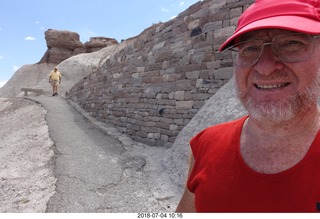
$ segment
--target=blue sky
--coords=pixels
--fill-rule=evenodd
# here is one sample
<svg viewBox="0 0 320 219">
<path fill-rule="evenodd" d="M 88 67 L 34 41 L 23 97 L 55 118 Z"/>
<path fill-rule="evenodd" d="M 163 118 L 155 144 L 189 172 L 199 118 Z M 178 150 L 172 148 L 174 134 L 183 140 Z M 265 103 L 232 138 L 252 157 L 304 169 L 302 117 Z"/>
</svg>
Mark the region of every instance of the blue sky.
<svg viewBox="0 0 320 219">
<path fill-rule="evenodd" d="M 66 30 L 77 32 L 80 36 L 80 41 L 84 43 L 89 40 L 90 37 L 99 36 L 114 38 L 120 41 L 137 35 L 150 26 L 159 22 L 165 22 L 176 16 L 198 1 L 199 0 L 89 0 L 1 0 L 0 7 L 0 87 L 8 80 L 9 80 L 18 68 L 26 64 L 35 64 L 41 59 L 47 49 L 45 39 L 44 32 L 49 29 Z"/>
</svg>

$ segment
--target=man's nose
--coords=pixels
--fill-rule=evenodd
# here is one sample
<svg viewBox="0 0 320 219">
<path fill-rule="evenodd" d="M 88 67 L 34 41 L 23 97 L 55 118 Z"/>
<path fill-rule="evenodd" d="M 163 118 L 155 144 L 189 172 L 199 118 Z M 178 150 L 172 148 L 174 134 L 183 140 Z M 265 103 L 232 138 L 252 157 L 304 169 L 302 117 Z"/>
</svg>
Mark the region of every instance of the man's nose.
<svg viewBox="0 0 320 219">
<path fill-rule="evenodd" d="M 268 75 L 272 73 L 276 70 L 278 70 L 282 68 L 283 67 L 283 63 L 282 62 L 274 53 L 271 47 L 271 46 L 268 45 L 264 47 L 261 55 L 258 61 L 254 66 L 255 70 L 261 74 L 262 75 Z"/>
</svg>

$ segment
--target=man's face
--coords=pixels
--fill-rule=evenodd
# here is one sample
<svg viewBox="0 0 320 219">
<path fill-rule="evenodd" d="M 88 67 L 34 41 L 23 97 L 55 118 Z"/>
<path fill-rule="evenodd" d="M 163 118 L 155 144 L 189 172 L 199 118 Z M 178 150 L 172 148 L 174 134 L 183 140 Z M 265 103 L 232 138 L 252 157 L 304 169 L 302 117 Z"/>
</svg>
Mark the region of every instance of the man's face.
<svg viewBox="0 0 320 219">
<path fill-rule="evenodd" d="M 314 51 L 310 58 L 304 61 L 294 62 L 284 62 L 275 56 L 270 45 L 265 46 L 259 61 L 255 65 L 245 67 L 235 66 L 235 74 L 237 93 L 239 98 L 252 117 L 259 120 L 268 120 L 276 122 L 288 121 L 298 114 L 317 105 L 317 97 L 319 96 L 320 54 L 320 39 L 314 39 Z M 267 29 L 265 30 L 253 31 L 241 37 L 240 41 L 256 39 L 262 39 L 266 43 L 271 42 L 275 36 L 283 35 L 293 33 L 285 30 L 275 29 Z"/>
</svg>

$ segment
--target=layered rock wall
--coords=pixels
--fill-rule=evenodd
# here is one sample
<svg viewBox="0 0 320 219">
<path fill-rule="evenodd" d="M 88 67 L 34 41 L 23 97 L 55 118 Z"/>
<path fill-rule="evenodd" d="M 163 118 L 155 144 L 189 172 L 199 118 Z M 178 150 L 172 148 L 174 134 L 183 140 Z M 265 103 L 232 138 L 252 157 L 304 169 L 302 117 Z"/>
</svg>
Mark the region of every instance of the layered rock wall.
<svg viewBox="0 0 320 219">
<path fill-rule="evenodd" d="M 84 78 L 71 89 L 67 96 L 99 120 L 116 126 L 135 140 L 149 145 L 171 147 L 178 134 L 189 122 L 210 97 L 216 93 L 232 76 L 232 65 L 228 51 L 220 53 L 217 50 L 221 43 L 234 31 L 238 18 L 245 8 L 251 4 L 253 0 L 207 0 L 198 2 L 172 20 L 152 26 L 135 38 L 129 45 L 110 56 L 98 70 Z"/>
</svg>

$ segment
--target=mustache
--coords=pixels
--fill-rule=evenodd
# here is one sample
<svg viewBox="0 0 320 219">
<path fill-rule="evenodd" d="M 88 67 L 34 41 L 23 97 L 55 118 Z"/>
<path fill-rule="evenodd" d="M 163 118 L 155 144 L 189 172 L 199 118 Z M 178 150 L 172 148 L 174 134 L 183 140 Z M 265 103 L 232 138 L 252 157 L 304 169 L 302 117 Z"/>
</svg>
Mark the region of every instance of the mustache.
<svg viewBox="0 0 320 219">
<path fill-rule="evenodd" d="M 289 78 L 288 73 L 284 71 L 277 71 L 275 72 L 274 72 L 270 74 L 266 75 L 262 75 L 257 72 L 254 72 L 252 75 L 252 80 L 255 81 L 271 81 L 277 79 L 279 79 L 284 80 Z"/>
</svg>

